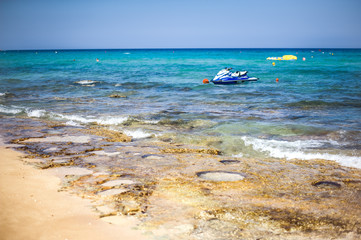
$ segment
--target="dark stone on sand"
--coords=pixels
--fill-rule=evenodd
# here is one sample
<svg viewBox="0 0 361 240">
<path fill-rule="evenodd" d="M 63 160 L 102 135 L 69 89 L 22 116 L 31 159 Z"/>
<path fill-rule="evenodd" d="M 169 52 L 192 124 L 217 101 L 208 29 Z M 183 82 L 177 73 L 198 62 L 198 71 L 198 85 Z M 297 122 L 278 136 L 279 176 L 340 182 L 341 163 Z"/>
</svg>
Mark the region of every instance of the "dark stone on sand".
<svg viewBox="0 0 361 240">
<path fill-rule="evenodd" d="M 221 160 L 220 162 L 224 164 L 233 164 L 238 163 L 241 161 L 237 160 Z"/>
<path fill-rule="evenodd" d="M 337 183 L 338 182 L 328 181 L 317 181 L 311 184 L 316 187 L 326 187 L 337 188 L 341 188 L 341 184 Z"/>
<path fill-rule="evenodd" d="M 205 180 L 216 181 L 237 181 L 242 180 L 245 178 L 242 174 L 237 172 L 219 171 L 204 171 L 196 173 L 197 176 Z"/>
</svg>

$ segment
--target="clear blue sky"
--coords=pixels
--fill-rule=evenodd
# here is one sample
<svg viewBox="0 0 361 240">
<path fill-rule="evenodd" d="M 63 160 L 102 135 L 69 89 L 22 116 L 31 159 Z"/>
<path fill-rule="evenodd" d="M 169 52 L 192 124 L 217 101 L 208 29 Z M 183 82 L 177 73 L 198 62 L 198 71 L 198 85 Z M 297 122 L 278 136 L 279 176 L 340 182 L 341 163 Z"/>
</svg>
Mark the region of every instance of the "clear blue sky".
<svg viewBox="0 0 361 240">
<path fill-rule="evenodd" d="M 361 48 L 361 0 L 176 0 L 35 0 L 0 0 L 0 49 L 62 49 L 115 48 L 292 48 Z"/>
</svg>

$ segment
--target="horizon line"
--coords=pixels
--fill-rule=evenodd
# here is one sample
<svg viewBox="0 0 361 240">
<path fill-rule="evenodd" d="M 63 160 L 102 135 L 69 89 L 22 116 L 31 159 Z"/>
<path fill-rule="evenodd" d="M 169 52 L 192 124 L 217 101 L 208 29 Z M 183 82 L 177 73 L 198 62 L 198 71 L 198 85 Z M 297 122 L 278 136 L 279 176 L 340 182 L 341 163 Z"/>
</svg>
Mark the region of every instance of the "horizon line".
<svg viewBox="0 0 361 240">
<path fill-rule="evenodd" d="M 265 48 L 257 47 L 243 47 L 245 48 L 239 47 L 235 48 L 231 47 L 227 47 L 221 48 L 223 47 L 202 48 L 192 47 L 186 48 L 178 47 L 172 48 L 168 47 L 162 48 L 158 48 L 154 47 L 156 48 L 59 48 L 29 49 L 0 49 L 0 53 L 2 50 L 3 52 L 8 51 L 61 51 L 59 50 L 68 51 L 81 50 L 85 51 L 90 50 L 218 50 L 247 49 L 255 49 L 253 50 L 262 49 L 337 49 L 341 50 L 343 49 L 347 50 L 357 49 L 361 49 L 361 47 L 307 47 L 287 47 L 283 48 L 277 47 L 263 47 Z"/>
</svg>

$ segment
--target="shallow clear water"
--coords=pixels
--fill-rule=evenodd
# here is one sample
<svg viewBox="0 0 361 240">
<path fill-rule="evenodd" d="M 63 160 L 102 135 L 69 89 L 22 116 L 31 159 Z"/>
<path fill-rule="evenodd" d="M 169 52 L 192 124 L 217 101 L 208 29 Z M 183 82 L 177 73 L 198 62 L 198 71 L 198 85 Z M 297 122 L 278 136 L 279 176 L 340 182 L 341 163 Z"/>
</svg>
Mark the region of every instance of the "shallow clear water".
<svg viewBox="0 0 361 240">
<path fill-rule="evenodd" d="M 137 140 L 151 137 L 169 141 L 198 144 L 219 149 L 226 155 L 249 157 L 260 157 L 313 159 L 317 158 L 337 161 L 348 166 L 361 167 L 361 49 L 355 49 L 265 49 L 165 49 L 163 50 L 106 50 L 10 51 L 0 52 L 0 114 L 50 119 L 60 121 L 70 125 L 89 125 L 95 123 L 106 125 L 113 129 L 123 131 Z M 204 78 L 211 79 L 224 67 L 232 67 L 236 70 L 247 70 L 249 76 L 258 77 L 260 81 L 243 84 L 222 86 L 201 83 Z M 265 58 L 272 56 L 282 56 L 288 54 L 297 55 L 298 61 L 269 61 Z M 118 98 L 109 97 L 117 93 Z"/>
</svg>

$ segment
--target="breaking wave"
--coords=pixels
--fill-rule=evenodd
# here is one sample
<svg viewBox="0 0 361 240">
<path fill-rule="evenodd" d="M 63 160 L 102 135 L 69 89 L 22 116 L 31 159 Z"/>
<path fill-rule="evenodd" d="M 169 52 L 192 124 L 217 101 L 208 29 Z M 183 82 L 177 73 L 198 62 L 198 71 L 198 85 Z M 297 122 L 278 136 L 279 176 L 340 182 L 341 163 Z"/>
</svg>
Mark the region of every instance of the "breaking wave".
<svg viewBox="0 0 361 240">
<path fill-rule="evenodd" d="M 244 136 L 241 138 L 244 142 L 245 146 L 250 146 L 256 151 L 264 153 L 271 157 L 278 158 L 284 158 L 289 160 L 294 159 L 309 160 L 316 159 L 320 159 L 329 160 L 337 162 L 342 165 L 346 166 L 351 167 L 361 168 L 361 158 L 357 156 L 350 156 L 334 154 L 326 153 L 315 152 L 316 148 L 320 148 L 325 145 L 330 144 L 335 145 L 339 145 L 339 143 L 335 141 L 331 140 L 305 140 L 289 141 L 269 140 L 256 138 L 247 136 Z"/>
<path fill-rule="evenodd" d="M 0 105 L 0 113 L 7 114 L 18 114 L 24 111 L 22 110 L 24 109 L 22 109 L 18 107 L 13 107 L 15 106 L 10 107 L 2 105 Z"/>
<path fill-rule="evenodd" d="M 141 139 L 148 138 L 152 137 L 153 134 L 144 132 L 143 130 L 139 129 L 133 131 L 129 130 L 125 130 L 123 131 L 126 135 L 130 136 L 135 139 Z"/>
</svg>

